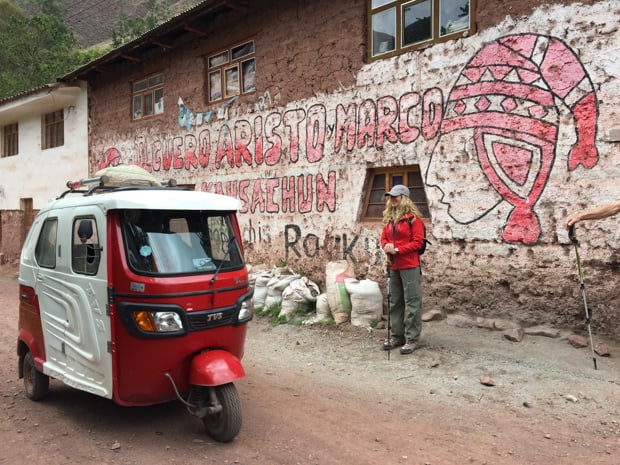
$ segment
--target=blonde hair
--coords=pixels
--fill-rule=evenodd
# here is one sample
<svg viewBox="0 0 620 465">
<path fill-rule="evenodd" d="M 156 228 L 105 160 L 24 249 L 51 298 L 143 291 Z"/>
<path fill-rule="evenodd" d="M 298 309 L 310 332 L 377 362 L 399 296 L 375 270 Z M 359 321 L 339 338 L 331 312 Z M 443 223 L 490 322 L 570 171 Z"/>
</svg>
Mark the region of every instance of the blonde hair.
<svg viewBox="0 0 620 465">
<path fill-rule="evenodd" d="M 392 222 L 396 223 L 400 218 L 409 213 L 413 214 L 415 218 L 421 217 L 421 213 L 419 209 L 409 197 L 405 196 L 401 196 L 401 200 L 397 208 L 392 207 L 389 196 L 386 196 L 386 207 L 383 213 L 383 224 L 386 225 Z"/>
</svg>

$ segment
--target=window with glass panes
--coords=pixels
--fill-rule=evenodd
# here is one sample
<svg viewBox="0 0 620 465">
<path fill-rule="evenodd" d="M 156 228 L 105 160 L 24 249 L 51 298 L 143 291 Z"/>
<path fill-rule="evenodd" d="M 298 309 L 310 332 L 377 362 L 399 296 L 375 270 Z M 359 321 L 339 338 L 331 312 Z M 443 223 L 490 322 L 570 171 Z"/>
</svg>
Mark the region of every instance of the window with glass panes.
<svg viewBox="0 0 620 465">
<path fill-rule="evenodd" d="M 64 113 L 62 109 L 54 112 L 44 115 L 43 120 L 43 149 L 47 149 L 57 147 L 64 145 Z"/>
<path fill-rule="evenodd" d="M 156 74 L 139 80 L 132 83 L 132 119 L 136 120 L 164 113 L 164 74 Z"/>
<path fill-rule="evenodd" d="M 369 18 L 369 60 L 395 55 L 409 50 L 426 46 L 430 44 L 458 38 L 473 33 L 475 26 L 473 15 L 476 0 L 416 0 L 412 1 L 368 0 Z"/>
<path fill-rule="evenodd" d="M 381 168 L 370 170 L 368 174 L 370 180 L 369 185 L 370 187 L 365 200 L 364 209 L 364 220 L 381 219 L 386 205 L 385 193 L 389 191 L 394 185 L 401 184 L 409 187 L 411 199 L 419 209 L 423 218 L 430 218 L 430 213 L 424 187 L 419 165 L 410 165 L 406 166 L 389 168 Z"/>
<path fill-rule="evenodd" d="M 18 123 L 12 123 L 14 124 L 4 125 L 2 133 L 2 151 L 1 156 L 5 157 L 17 155 L 19 151 L 18 138 L 19 135 L 18 130 Z"/>
<path fill-rule="evenodd" d="M 217 52 L 207 56 L 207 69 L 208 101 L 211 103 L 221 101 L 236 96 L 251 93 L 255 91 L 255 82 L 256 62 L 254 40 L 248 41 Z"/>
</svg>

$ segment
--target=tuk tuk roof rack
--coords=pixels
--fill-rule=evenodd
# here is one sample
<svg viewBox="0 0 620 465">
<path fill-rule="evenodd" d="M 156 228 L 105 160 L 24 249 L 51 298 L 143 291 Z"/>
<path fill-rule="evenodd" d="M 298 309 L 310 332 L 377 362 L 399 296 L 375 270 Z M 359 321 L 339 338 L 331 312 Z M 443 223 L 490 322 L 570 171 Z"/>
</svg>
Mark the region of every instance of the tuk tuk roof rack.
<svg viewBox="0 0 620 465">
<path fill-rule="evenodd" d="M 147 180 L 141 179 L 136 179 L 128 178 L 110 185 L 111 178 L 107 175 L 103 175 L 91 178 L 83 178 L 79 180 L 67 181 L 66 185 L 68 189 L 61 193 L 56 199 L 60 199 L 64 197 L 68 194 L 82 194 L 86 196 L 92 195 L 98 193 L 118 191 L 137 190 L 159 190 L 173 188 L 177 188 L 177 183 L 175 179 L 171 179 L 165 180 L 160 183 L 155 185 Z"/>
</svg>

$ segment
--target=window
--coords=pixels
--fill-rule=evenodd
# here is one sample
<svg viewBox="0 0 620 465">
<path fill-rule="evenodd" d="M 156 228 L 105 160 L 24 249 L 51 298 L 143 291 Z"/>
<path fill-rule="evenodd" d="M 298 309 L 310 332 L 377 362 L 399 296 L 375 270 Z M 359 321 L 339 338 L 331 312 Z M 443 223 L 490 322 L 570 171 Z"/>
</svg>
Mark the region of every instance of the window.
<svg viewBox="0 0 620 465">
<path fill-rule="evenodd" d="M 47 149 L 57 147 L 64 145 L 64 119 L 63 110 L 59 110 L 45 115 L 43 123 L 43 149 Z"/>
<path fill-rule="evenodd" d="M 254 41 L 249 41 L 233 47 L 229 49 L 219 51 L 207 57 L 207 68 L 208 98 L 210 103 L 220 101 L 231 97 L 250 93 L 255 91 L 255 75 L 256 67 Z"/>
<path fill-rule="evenodd" d="M 5 125 L 3 128 L 3 138 L 2 153 L 2 157 L 5 157 L 17 155 L 19 151 L 18 140 L 18 122 L 13 124 Z"/>
<path fill-rule="evenodd" d="M 475 10 L 475 0 L 417 0 L 411 1 L 369 0 L 369 59 L 376 59 L 381 57 L 392 56 L 409 50 L 423 47 L 433 43 L 459 38 L 473 32 L 474 28 L 474 21 L 471 12 Z"/>
<path fill-rule="evenodd" d="M 385 193 L 390 190 L 393 185 L 402 184 L 409 187 L 412 200 L 420 210 L 423 218 L 431 218 L 419 165 L 412 165 L 403 167 L 374 169 L 369 172 L 370 186 L 364 206 L 364 220 L 381 219 L 386 205 Z"/>
<path fill-rule="evenodd" d="M 41 267 L 50 268 L 55 268 L 56 264 L 56 258 L 57 228 L 57 219 L 52 219 L 46 220 L 41 229 L 40 235 L 39 235 L 35 249 L 35 258 L 37 262 Z"/>
<path fill-rule="evenodd" d="M 164 74 L 156 74 L 132 83 L 132 119 L 136 120 L 164 113 Z"/>
<path fill-rule="evenodd" d="M 72 268 L 74 272 L 81 274 L 96 275 L 101 257 L 100 253 L 101 249 L 99 244 L 99 240 L 96 222 L 94 218 L 82 218 L 74 221 L 73 228 L 72 253 Z"/>
</svg>

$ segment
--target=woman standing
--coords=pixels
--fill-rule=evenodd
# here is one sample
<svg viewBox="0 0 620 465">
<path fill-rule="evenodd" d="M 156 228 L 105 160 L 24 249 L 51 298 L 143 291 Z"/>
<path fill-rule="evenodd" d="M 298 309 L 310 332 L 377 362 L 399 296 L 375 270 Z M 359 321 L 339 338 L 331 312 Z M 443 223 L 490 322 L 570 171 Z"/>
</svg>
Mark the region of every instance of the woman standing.
<svg viewBox="0 0 620 465">
<path fill-rule="evenodd" d="M 396 347 L 400 347 L 400 354 L 410 354 L 417 348 L 422 326 L 422 302 L 420 260 L 418 252 L 424 243 L 424 227 L 419 210 L 410 198 L 409 189 L 403 185 L 395 185 L 386 195 L 386 207 L 383 217 L 384 226 L 381 236 L 381 245 L 390 263 L 389 268 L 390 278 L 389 282 L 390 302 L 389 314 L 391 330 L 386 341 L 383 346 L 384 350 L 390 350 Z"/>
</svg>

